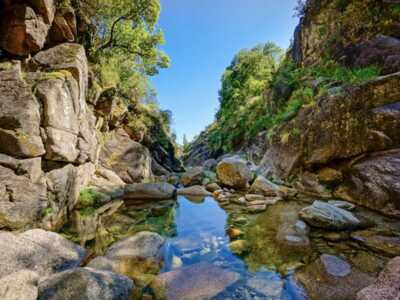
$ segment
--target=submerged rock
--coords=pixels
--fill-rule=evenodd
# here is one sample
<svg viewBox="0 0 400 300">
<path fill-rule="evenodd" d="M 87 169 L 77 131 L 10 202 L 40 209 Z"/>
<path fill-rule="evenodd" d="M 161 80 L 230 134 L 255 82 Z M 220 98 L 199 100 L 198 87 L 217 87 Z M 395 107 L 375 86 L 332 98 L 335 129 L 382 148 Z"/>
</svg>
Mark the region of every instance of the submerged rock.
<svg viewBox="0 0 400 300">
<path fill-rule="evenodd" d="M 95 270 L 90 268 L 78 268 L 71 270 L 65 271 L 54 275 L 41 282 L 39 286 L 39 293 L 38 300 L 72 300 L 76 299 L 99 300 L 113 300 L 117 299 L 126 300 L 130 299 L 130 294 L 133 287 L 133 282 L 129 278 L 111 272 Z"/>
<path fill-rule="evenodd" d="M 164 290 L 166 299 L 171 300 L 188 300 L 211 299 L 234 283 L 239 279 L 239 274 L 217 267 L 209 263 L 200 263 L 175 270 L 161 274 L 158 279 L 162 287 L 161 290 Z"/>
<path fill-rule="evenodd" d="M 246 162 L 242 159 L 237 157 L 230 157 L 222 160 L 217 166 L 216 170 L 218 179 L 226 186 L 233 188 L 240 189 L 246 189 L 249 185 L 250 182 L 253 178 L 253 174 Z"/>
<path fill-rule="evenodd" d="M 123 198 L 129 200 L 163 200 L 170 199 L 174 198 L 176 193 L 176 189 L 173 185 L 166 183 L 139 183 L 135 184 L 131 184 L 126 186 Z"/>
<path fill-rule="evenodd" d="M 359 228 L 364 225 L 359 219 L 350 212 L 327 203 L 319 201 L 315 201 L 311 206 L 305 208 L 300 211 L 300 217 L 311 226 L 327 229 L 340 230 L 349 230 Z"/>
<path fill-rule="evenodd" d="M 245 240 L 237 240 L 230 243 L 229 246 L 230 249 L 234 254 L 241 255 L 248 252 L 249 250 L 249 243 Z"/>
<path fill-rule="evenodd" d="M 399 299 L 400 293 L 400 257 L 396 257 L 390 261 L 381 273 L 375 283 L 363 289 L 357 293 L 357 300 L 374 300 L 379 299 L 394 300 Z"/>
<path fill-rule="evenodd" d="M 156 233 L 150 232 L 140 232 L 133 236 L 122 240 L 115 243 L 107 250 L 104 256 L 97 257 L 90 262 L 87 266 L 95 269 L 111 271 L 117 273 L 133 278 L 137 277 L 141 273 L 153 273 L 159 271 L 162 253 L 162 247 L 165 241 L 161 236 Z"/>
<path fill-rule="evenodd" d="M 308 294 L 311 299 L 335 299 L 339 300 L 354 299 L 358 291 L 373 282 L 373 278 L 366 274 L 354 268 L 345 260 L 336 256 L 324 254 L 313 263 L 304 267 L 295 273 L 295 277 L 305 288 Z"/>
</svg>

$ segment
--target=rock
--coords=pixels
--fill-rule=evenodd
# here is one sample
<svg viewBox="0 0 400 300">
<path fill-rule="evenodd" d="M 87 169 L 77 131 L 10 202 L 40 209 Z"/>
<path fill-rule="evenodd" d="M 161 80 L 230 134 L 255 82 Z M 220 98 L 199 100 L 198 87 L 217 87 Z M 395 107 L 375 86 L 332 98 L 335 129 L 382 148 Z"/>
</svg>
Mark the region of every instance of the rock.
<svg viewBox="0 0 400 300">
<path fill-rule="evenodd" d="M 250 193 L 259 194 L 266 196 L 277 196 L 278 194 L 279 187 L 275 184 L 267 179 L 263 176 L 259 175 L 251 186 L 249 191 Z"/>
<path fill-rule="evenodd" d="M 237 228 L 229 228 L 227 231 L 228 236 L 232 239 L 235 239 L 243 235 L 244 233 L 243 231 Z"/>
<path fill-rule="evenodd" d="M 92 177 L 89 185 L 95 187 L 97 191 L 104 193 L 108 195 L 113 199 L 117 199 L 122 197 L 124 193 L 124 188 L 126 184 L 122 180 L 117 174 L 110 170 L 100 166 L 97 166 L 95 173 Z"/>
<path fill-rule="evenodd" d="M 85 256 L 85 250 L 55 233 L 46 231 L 39 229 L 34 229 L 18 234 L 14 234 L 7 232 L 0 232 L 0 246 L 2 250 L 0 253 L 0 278 L 21 270 L 30 270 L 34 271 L 40 276 L 46 276 L 69 269 L 78 267 L 82 262 Z"/>
<path fill-rule="evenodd" d="M 368 300 L 383 299 L 392 300 L 399 299 L 400 281 L 400 257 L 396 257 L 391 260 L 380 274 L 377 280 L 371 285 L 363 289 L 357 293 L 357 300 Z"/>
<path fill-rule="evenodd" d="M 132 200 L 162 200 L 171 199 L 175 197 L 176 193 L 176 188 L 168 183 L 138 183 L 134 184 L 130 184 L 126 185 L 123 199 Z"/>
<path fill-rule="evenodd" d="M 26 176 L 17 176 L 13 170 L 0 166 L 0 228 L 13 229 L 21 229 L 36 226 L 39 224 L 46 199 L 46 186 L 42 182 L 34 183 Z"/>
<path fill-rule="evenodd" d="M 281 212 L 280 221 L 276 236 L 276 241 L 279 246 L 283 251 L 287 253 L 293 252 L 297 252 L 309 253 L 311 249 L 310 246 L 310 241 L 308 236 L 309 232 L 308 226 L 302 221 L 298 219 L 297 213 L 289 209 L 289 210 Z"/>
<path fill-rule="evenodd" d="M 211 182 L 212 183 L 208 183 L 206 186 L 206 190 L 212 193 L 214 193 L 216 191 L 221 189 L 221 188 L 217 183 Z"/>
<path fill-rule="evenodd" d="M 49 33 L 49 40 L 53 43 L 72 42 L 76 40 L 77 34 L 77 24 L 76 19 L 75 12 L 73 8 L 68 6 L 57 10 L 52 26 Z"/>
<path fill-rule="evenodd" d="M 268 299 L 282 299 L 284 289 L 284 285 L 282 280 L 277 279 L 263 278 L 263 277 L 259 275 L 257 275 L 247 280 L 246 285 L 258 292 Z"/>
<path fill-rule="evenodd" d="M 326 167 L 319 170 L 317 175 L 319 183 L 330 185 L 335 185 L 339 183 L 343 180 L 343 176 L 342 172 L 335 169 Z"/>
<path fill-rule="evenodd" d="M 296 272 L 295 277 L 305 288 L 308 294 L 311 299 L 336 299 L 340 300 L 349 299 L 354 299 L 358 291 L 373 282 L 373 278 L 366 274 L 356 269 L 351 267 L 349 263 L 341 258 L 332 255 L 322 254 L 319 259 Z"/>
<path fill-rule="evenodd" d="M 359 205 L 364 206 L 388 215 L 400 216 L 400 204 L 398 200 L 400 196 L 400 187 L 398 183 L 400 180 L 400 149 L 395 150 L 375 153 L 360 159 L 349 167 L 350 168 L 347 180 L 335 190 L 335 196 Z M 399 110 L 387 108 L 386 110 L 382 110 L 382 115 L 386 114 L 391 115 L 396 114 Z"/>
<path fill-rule="evenodd" d="M 224 159 L 218 164 L 216 169 L 218 178 L 224 185 L 232 188 L 241 189 L 246 189 L 249 185 L 250 182 L 253 178 L 253 174 L 247 164 L 247 162 L 237 157 L 229 157 Z"/>
<path fill-rule="evenodd" d="M 201 167 L 193 167 L 195 168 L 191 168 L 188 170 L 181 176 L 180 181 L 181 184 L 186 187 L 188 186 L 195 185 L 202 185 L 202 183 L 204 176 L 204 169 Z"/>
<path fill-rule="evenodd" d="M 246 212 L 253 213 L 259 213 L 265 211 L 267 207 L 265 203 L 263 204 L 259 204 L 255 205 L 247 206 L 246 210 L 248 211 Z"/>
<path fill-rule="evenodd" d="M 327 232 L 329 233 L 324 233 L 323 238 L 328 241 L 333 242 L 339 242 L 347 240 L 350 238 L 350 234 L 347 232 Z"/>
<path fill-rule="evenodd" d="M 68 213 L 73 211 L 79 201 L 80 193 L 83 188 L 88 186 L 95 171 L 95 165 L 88 163 L 75 168 L 73 165 L 68 165 L 63 168 L 56 169 L 46 174 L 46 180 L 48 191 L 48 193 L 52 196 L 48 198 L 48 207 L 51 208 L 51 213 L 47 215 L 43 222 L 46 228 L 56 230 L 60 229 L 66 221 Z"/>
<path fill-rule="evenodd" d="M 43 68 L 47 70 L 57 71 L 68 70 L 76 80 L 79 86 L 79 101 L 81 105 L 81 109 L 85 111 L 86 96 L 88 81 L 88 73 L 87 58 L 85 53 L 85 49 L 81 45 L 72 43 L 65 43 L 56 46 L 45 51 L 41 51 L 33 57 L 34 62 L 41 66 Z"/>
<path fill-rule="evenodd" d="M 240 255 L 247 253 L 249 250 L 249 243 L 245 240 L 238 240 L 231 242 L 229 245 L 230 250 L 235 254 Z"/>
<path fill-rule="evenodd" d="M 26 158 L 38 157 L 46 153 L 44 147 L 40 134 L 40 124 L 41 120 L 40 113 L 40 105 L 33 95 L 30 87 L 19 77 L 17 79 L 11 80 L 0 80 L 0 152 L 6 154 L 17 157 Z"/>
<path fill-rule="evenodd" d="M 351 45 L 342 51 L 346 58 L 345 62 L 347 66 L 354 68 L 361 68 L 376 65 L 382 67 L 382 74 L 388 74 L 398 72 L 400 71 L 400 57 L 399 53 L 400 49 L 400 39 L 394 37 L 379 35 L 370 40 Z"/>
<path fill-rule="evenodd" d="M 7 300 L 18 300 L 22 299 L 27 300 L 36 300 L 38 295 L 38 284 L 39 278 L 38 274 L 30 270 L 21 270 L 1 278 L 0 281 L 0 298 Z"/>
<path fill-rule="evenodd" d="M 208 263 L 200 263 L 193 265 L 161 274 L 158 278 L 165 291 L 165 297 L 170 300 L 188 300 L 211 299 L 218 294 L 234 283 L 239 279 L 239 275 L 237 273 L 225 270 Z"/>
<path fill-rule="evenodd" d="M 199 196 L 212 196 L 212 193 L 208 192 L 203 186 L 195 185 L 196 186 L 185 187 L 187 188 L 182 188 L 177 190 L 177 194 L 180 195 Z"/>
<path fill-rule="evenodd" d="M 387 76 L 383 76 L 346 90 L 343 94 L 319 98 L 317 105 L 310 107 L 303 107 L 292 121 L 284 124 L 271 138 L 269 147 L 260 165 L 260 172 L 264 175 L 274 175 L 285 180 L 292 174 L 296 174 L 301 169 L 309 169 L 316 168 L 340 161 L 349 160 L 350 173 L 343 169 L 343 178 L 354 177 L 354 183 L 349 186 L 349 193 L 351 193 L 351 185 L 358 195 L 362 191 L 368 192 L 371 177 L 369 175 L 367 181 L 359 178 L 354 167 L 363 162 L 368 165 L 369 156 L 353 160 L 357 156 L 367 153 L 377 152 L 392 148 L 400 143 L 400 137 L 395 133 L 400 130 L 399 105 L 400 90 L 392 87 L 400 85 L 400 73 L 395 73 Z M 381 174 L 380 186 L 390 184 L 394 187 L 389 175 L 387 184 L 382 174 L 393 174 L 395 178 L 396 171 L 400 168 L 387 167 L 396 163 L 396 158 L 391 155 L 382 153 L 381 157 L 372 160 L 368 169 L 373 174 Z M 290 135 L 287 143 L 283 143 L 281 139 L 282 134 L 292 132 L 295 128 L 306 134 L 300 136 Z M 358 201 L 365 201 L 365 197 L 360 196 Z M 369 192 L 373 195 L 375 188 L 371 188 Z M 382 166 L 373 171 L 373 166 Z M 386 199 L 389 198 L 394 203 L 393 199 L 384 194 Z M 359 170 L 364 169 L 359 166 Z"/>
<path fill-rule="evenodd" d="M 365 230 L 361 231 L 356 231 L 351 234 L 351 238 L 359 243 L 375 252 L 391 257 L 400 256 L 400 236 L 396 235 L 390 236 L 384 235 L 377 233 L 372 230 Z"/>
<path fill-rule="evenodd" d="M 245 197 L 247 201 L 252 202 L 257 201 L 261 201 L 265 202 L 266 198 L 264 196 L 255 194 L 246 194 Z"/>
<path fill-rule="evenodd" d="M 363 226 L 362 222 L 350 212 L 327 203 L 319 201 L 315 201 L 311 206 L 305 208 L 300 211 L 300 217 L 311 226 L 327 229 L 338 230 L 349 230 L 359 228 Z"/>
<path fill-rule="evenodd" d="M 229 201 L 236 204 L 241 205 L 247 205 L 248 203 L 245 197 L 235 197 L 229 200 Z"/>
<path fill-rule="evenodd" d="M 162 248 L 165 241 L 161 236 L 156 233 L 148 232 L 139 232 L 133 236 L 124 239 L 113 244 L 106 252 L 104 256 L 97 257 L 88 264 L 88 267 L 96 269 L 111 271 L 127 276 L 131 278 L 136 278 L 141 273 L 151 273 L 159 271 L 162 255 Z"/>
<path fill-rule="evenodd" d="M 23 56 L 40 51 L 43 47 L 45 43 L 49 28 L 50 28 L 49 24 L 51 20 L 46 20 L 42 17 L 51 18 L 51 13 L 43 16 L 38 13 L 31 7 L 24 3 L 9 3 L 7 6 L 3 4 L 2 10 L 6 6 L 5 9 L 0 25 L 0 46 L 8 52 L 16 55 Z M 52 4 L 51 7 L 53 14 L 55 7 L 51 0 L 46 2 Z"/>
<path fill-rule="evenodd" d="M 218 161 L 214 159 L 209 159 L 205 161 L 204 160 L 203 167 L 205 169 L 211 171 L 215 171 L 216 167 L 218 163 Z"/>
<path fill-rule="evenodd" d="M 133 183 L 142 181 L 144 179 L 151 177 L 151 158 L 148 149 L 136 142 L 132 141 L 124 131 L 120 129 L 109 134 L 106 139 L 100 153 L 100 164 L 104 167 L 113 171 L 126 183 Z"/>
<path fill-rule="evenodd" d="M 355 205 L 346 201 L 336 200 L 329 200 L 328 203 L 329 204 L 336 206 L 336 207 L 344 209 L 349 211 L 353 211 L 356 207 Z"/>
<path fill-rule="evenodd" d="M 39 286 L 39 293 L 38 300 L 57 300 L 66 299 L 70 300 L 75 299 L 102 300 L 125 299 L 129 299 L 133 286 L 133 282 L 129 278 L 109 272 L 96 270 L 89 268 L 78 268 L 66 271 L 54 275 L 41 282 Z"/>
</svg>

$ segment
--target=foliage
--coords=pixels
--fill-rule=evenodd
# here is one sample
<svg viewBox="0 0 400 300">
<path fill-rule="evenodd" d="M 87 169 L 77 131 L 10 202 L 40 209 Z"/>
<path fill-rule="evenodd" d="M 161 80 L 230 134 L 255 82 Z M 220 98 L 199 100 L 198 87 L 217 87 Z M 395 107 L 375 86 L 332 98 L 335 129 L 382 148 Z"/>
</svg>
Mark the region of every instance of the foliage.
<svg viewBox="0 0 400 300">
<path fill-rule="evenodd" d="M 241 51 L 235 58 L 224 74 L 222 80 L 222 88 L 220 92 L 220 107 L 214 124 L 209 131 L 209 143 L 214 151 L 221 150 L 225 152 L 232 151 L 247 143 L 259 133 L 266 130 L 270 134 L 283 123 L 291 120 L 304 105 L 313 106 L 319 98 L 328 94 L 332 88 L 360 84 L 373 78 L 380 74 L 380 68 L 373 66 L 355 69 L 346 68 L 332 60 L 323 60 L 318 64 L 305 67 L 300 67 L 288 58 L 284 59 L 278 64 L 278 56 L 272 58 L 269 51 L 262 50 L 260 46 L 248 51 Z"/>
<path fill-rule="evenodd" d="M 93 189 L 91 188 L 85 188 L 81 190 L 79 196 L 79 202 L 80 206 L 87 208 L 88 207 L 95 207 L 97 204 L 99 193 Z"/>
<path fill-rule="evenodd" d="M 169 66 L 169 58 L 157 47 L 164 43 L 163 33 L 157 26 L 160 10 L 159 0 L 88 0 L 80 1 L 74 0 L 73 4 L 78 12 L 81 20 L 86 20 L 89 38 L 84 36 L 82 41 L 88 50 L 90 60 L 95 74 L 104 90 L 113 88 L 129 102 L 136 102 L 142 99 L 154 97 L 154 91 L 149 82 L 147 77 L 157 74 L 159 69 Z"/>
<path fill-rule="evenodd" d="M 220 91 L 220 109 L 216 115 L 217 130 L 212 131 L 210 137 L 210 141 L 213 148 L 222 148 L 226 150 L 234 147 L 243 140 L 248 131 L 257 131 L 254 126 L 258 127 L 258 123 L 255 124 L 256 117 L 262 113 L 264 104 L 262 95 L 277 68 L 281 53 L 281 49 L 272 43 L 269 43 L 264 45 L 260 45 L 250 50 L 242 50 L 236 55 L 231 64 L 226 70 L 222 77 L 222 87 Z"/>
</svg>

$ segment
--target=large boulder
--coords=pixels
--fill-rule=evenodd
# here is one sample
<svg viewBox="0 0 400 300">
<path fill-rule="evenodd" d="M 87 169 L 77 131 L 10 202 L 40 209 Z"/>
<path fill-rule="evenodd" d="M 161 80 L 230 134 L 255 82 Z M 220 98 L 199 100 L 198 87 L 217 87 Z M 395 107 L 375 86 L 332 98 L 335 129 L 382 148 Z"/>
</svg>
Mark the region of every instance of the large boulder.
<svg viewBox="0 0 400 300">
<path fill-rule="evenodd" d="M 381 67 L 384 74 L 388 74 L 398 72 L 400 71 L 400 39 L 394 37 L 379 35 L 373 39 L 353 45 L 348 46 L 342 53 L 346 59 L 345 60 L 346 65 L 354 68 L 361 68 L 373 65 Z"/>
<path fill-rule="evenodd" d="M 40 131 L 41 114 L 40 113 L 40 104 L 33 95 L 30 87 L 21 79 L 20 64 L 11 64 L 6 68 L 0 68 L 0 78 L 7 74 L 8 80 L 0 80 L 0 152 L 18 157 L 27 158 L 41 156 L 46 152 L 41 138 Z"/>
<path fill-rule="evenodd" d="M 363 289 L 357 293 L 357 300 L 368 300 L 383 299 L 392 300 L 399 299 L 400 291 L 400 257 L 396 257 L 391 260 L 380 274 L 377 280 L 371 285 Z"/>
<path fill-rule="evenodd" d="M 389 215 L 400 216 L 400 149 L 375 153 L 367 156 L 361 159 L 349 167 L 348 174 L 345 182 L 336 189 L 335 194 L 336 196 L 349 201 Z"/>
<path fill-rule="evenodd" d="M 204 169 L 201 167 L 194 167 L 189 169 L 183 174 L 182 175 L 180 179 L 180 183 L 185 187 L 195 185 L 201 185 L 204 177 Z"/>
<path fill-rule="evenodd" d="M 82 262 L 85 256 L 85 250 L 55 233 L 46 231 L 39 229 L 34 229 L 19 234 L 15 234 L 8 232 L 0 232 L 0 247 L 2 250 L 0 253 L 0 278 L 22 270 L 30 270 L 34 271 L 40 276 L 46 276 L 69 269 L 78 267 Z"/>
<path fill-rule="evenodd" d="M 123 198 L 127 200 L 160 200 L 171 199 L 175 197 L 176 193 L 176 189 L 173 185 L 166 183 L 138 183 L 136 184 L 132 184 L 126 185 L 124 194 Z"/>
<path fill-rule="evenodd" d="M 326 254 L 323 254 L 314 262 L 302 268 L 295 273 L 295 279 L 304 286 L 311 300 L 312 299 L 334 299 L 341 300 L 354 299 L 359 290 L 367 286 L 373 282 L 373 277 L 371 277 L 365 273 L 353 267 L 345 260 L 339 257 Z"/>
<path fill-rule="evenodd" d="M 2 4 L 4 11 L 1 16 L 0 29 L 0 47 L 4 49 L 8 52 L 16 55 L 23 56 L 40 51 L 45 44 L 50 25 L 54 18 L 55 6 L 53 1 L 29 1 L 40 3 L 44 6 L 40 10 L 39 8 L 25 3 L 14 3 L 6 5 Z"/>
<path fill-rule="evenodd" d="M 23 175 L 18 176 L 13 169 L 3 167 L 0 162 L 0 228 L 13 229 L 21 229 L 29 227 L 37 226 L 40 221 L 42 211 L 46 204 L 46 186 L 43 182 L 33 183 L 29 177 Z"/>
<path fill-rule="evenodd" d="M 226 186 L 239 189 L 245 189 L 249 187 L 249 183 L 253 178 L 254 174 L 249 167 L 246 161 L 238 157 L 229 157 L 222 160 L 217 166 L 216 171 L 218 179 Z"/>
<path fill-rule="evenodd" d="M 366 153 L 381 151 L 392 148 L 400 143 L 400 138 L 397 133 L 400 129 L 400 108 L 398 104 L 400 97 L 400 89 L 396 88 L 400 85 L 400 72 L 377 78 L 360 85 L 347 88 L 341 93 L 320 98 L 315 106 L 303 106 L 291 122 L 286 123 L 272 136 L 270 145 L 261 163 L 260 173 L 271 174 L 287 179 L 291 174 L 295 174 L 302 169 L 318 168 L 342 160 L 351 160 L 359 155 Z M 300 135 L 292 134 L 295 130 L 304 133 Z M 288 138 L 282 140 L 284 135 Z M 346 178 L 346 172 L 342 175 Z"/>
<path fill-rule="evenodd" d="M 106 137 L 100 153 L 100 164 L 104 167 L 113 171 L 126 183 L 133 183 L 141 181 L 152 176 L 151 168 L 151 158 L 149 150 L 140 144 L 131 140 L 124 130 L 121 129 L 110 133 Z"/>
<path fill-rule="evenodd" d="M 129 278 L 110 272 L 96 270 L 89 268 L 79 268 L 71 270 L 65 271 L 54 275 L 41 282 L 39 286 L 39 291 L 38 300 L 72 300 L 76 299 L 99 300 L 113 300 L 117 299 L 122 300 L 126 300 L 130 299 L 131 291 L 133 287 L 133 282 Z"/>
<path fill-rule="evenodd" d="M 358 218 L 349 211 L 337 207 L 331 204 L 320 201 L 315 201 L 312 205 L 305 208 L 301 210 L 299 214 L 302 219 L 310 225 L 315 227 L 327 229 L 338 230 L 349 230 L 359 228 L 365 225 Z"/>
<path fill-rule="evenodd" d="M 38 295 L 38 286 L 39 278 L 38 274 L 33 271 L 29 270 L 21 270 L 4 277 L 0 279 L 0 298 L 8 300 L 18 300 L 22 299 L 27 300 L 36 300 Z"/>
</svg>

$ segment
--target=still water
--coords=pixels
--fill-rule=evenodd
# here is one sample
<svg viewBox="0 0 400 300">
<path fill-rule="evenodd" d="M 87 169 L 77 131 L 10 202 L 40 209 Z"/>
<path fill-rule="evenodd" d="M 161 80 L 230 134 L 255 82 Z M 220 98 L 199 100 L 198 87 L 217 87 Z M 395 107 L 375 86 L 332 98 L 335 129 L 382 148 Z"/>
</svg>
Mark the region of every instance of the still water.
<svg viewBox="0 0 400 300">
<path fill-rule="evenodd" d="M 236 219 L 243 230 L 249 226 L 256 226 L 257 215 L 247 216 L 234 209 L 230 208 L 231 215 L 228 215 L 229 209 L 225 210 L 212 198 L 206 198 L 202 200 L 190 200 L 184 197 L 179 197 L 174 209 L 174 234 L 167 238 L 164 257 L 164 264 L 161 273 L 182 269 L 184 274 L 183 278 L 188 278 L 188 282 L 193 280 L 189 277 L 196 277 L 193 281 L 197 282 L 206 279 L 208 274 L 198 274 L 198 272 L 208 272 L 233 279 L 225 282 L 230 285 L 225 287 L 220 284 L 216 287 L 212 284 L 211 289 L 215 288 L 215 293 L 223 287 L 224 289 L 216 294 L 204 292 L 205 299 L 240 299 L 307 299 L 302 290 L 294 282 L 289 269 L 285 274 L 279 274 L 272 264 L 272 268 L 261 264 L 249 268 L 245 259 L 252 260 L 251 253 L 246 253 L 242 256 L 235 255 L 231 250 L 229 244 L 231 240 L 227 233 L 228 228 L 234 226 Z M 171 298 L 178 297 L 176 293 L 185 290 L 175 287 L 171 287 L 175 291 L 171 294 Z M 201 289 L 197 285 L 193 288 Z M 183 294 L 181 299 L 186 299 Z M 175 271 L 176 275 L 180 271 Z M 195 266 L 203 266 L 198 268 Z"/>
</svg>

